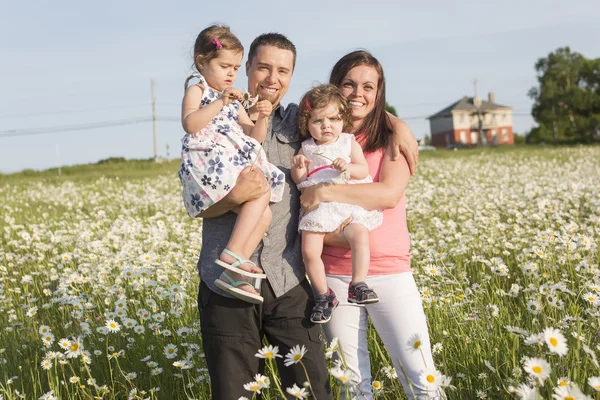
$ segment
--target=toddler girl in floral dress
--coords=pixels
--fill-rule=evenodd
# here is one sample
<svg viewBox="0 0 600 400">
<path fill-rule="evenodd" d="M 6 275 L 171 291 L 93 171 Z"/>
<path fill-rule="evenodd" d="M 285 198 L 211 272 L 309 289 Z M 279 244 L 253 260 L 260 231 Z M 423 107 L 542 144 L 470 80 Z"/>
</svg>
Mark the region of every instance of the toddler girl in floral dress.
<svg viewBox="0 0 600 400">
<path fill-rule="evenodd" d="M 237 37 L 225 26 L 214 25 L 205 29 L 198 35 L 194 48 L 194 64 L 199 73 L 191 76 L 186 81 L 186 91 L 182 105 L 182 124 L 186 134 L 182 140 L 182 163 L 178 173 L 183 187 L 183 198 L 188 214 L 193 217 L 201 217 L 203 212 L 226 197 L 236 183 L 238 175 L 245 167 L 260 168 L 271 184 L 271 190 L 258 199 L 247 202 L 233 209 L 237 218 L 231 237 L 216 263 L 226 269 L 215 282 L 216 286 L 234 296 L 251 303 L 262 303 L 263 299 L 258 292 L 260 280 L 266 277 L 261 269 L 248 259 L 262 239 L 271 222 L 269 202 L 277 202 L 282 200 L 284 173 L 268 162 L 260 144 L 266 136 L 268 118 L 273 108 L 269 101 L 261 101 L 256 104 L 259 116 L 254 125 L 239 102 L 248 101 L 248 97 L 230 85 L 234 83 L 243 55 L 243 47 Z M 192 77 L 197 77 L 199 82 L 188 87 L 188 83 Z"/>
</svg>

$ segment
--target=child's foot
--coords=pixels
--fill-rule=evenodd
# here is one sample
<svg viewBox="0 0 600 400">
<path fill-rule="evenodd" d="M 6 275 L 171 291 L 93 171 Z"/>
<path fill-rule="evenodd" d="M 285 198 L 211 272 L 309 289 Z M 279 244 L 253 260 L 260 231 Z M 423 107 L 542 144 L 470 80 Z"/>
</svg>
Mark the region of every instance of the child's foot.
<svg viewBox="0 0 600 400">
<path fill-rule="evenodd" d="M 329 307 L 333 310 L 339 305 L 339 301 L 334 291 L 330 288 L 328 288 L 327 298 L 329 305 Z"/>
<path fill-rule="evenodd" d="M 318 324 L 323 324 L 327 322 L 331 319 L 331 312 L 326 312 L 329 308 L 329 304 L 327 294 L 323 294 L 315 296 L 315 304 L 312 311 L 310 318 L 311 322 Z"/>
<path fill-rule="evenodd" d="M 348 302 L 358 304 L 370 304 L 379 302 L 379 299 L 376 293 L 371 289 L 370 289 L 366 283 L 361 281 L 362 282 L 350 282 L 348 290 Z"/>
<path fill-rule="evenodd" d="M 252 273 L 261 274 L 264 272 L 251 261 L 241 259 L 233 256 L 224 251 L 218 259 L 224 263 L 217 263 L 221 265 L 225 264 L 230 265 L 241 261 L 241 263 L 232 268 L 227 267 L 215 282 L 216 286 L 243 300 L 254 303 L 258 302 L 262 303 L 262 299 L 255 287 L 255 283 L 258 278 L 247 276 L 241 273 L 235 273 L 235 269 L 241 270 Z"/>
</svg>

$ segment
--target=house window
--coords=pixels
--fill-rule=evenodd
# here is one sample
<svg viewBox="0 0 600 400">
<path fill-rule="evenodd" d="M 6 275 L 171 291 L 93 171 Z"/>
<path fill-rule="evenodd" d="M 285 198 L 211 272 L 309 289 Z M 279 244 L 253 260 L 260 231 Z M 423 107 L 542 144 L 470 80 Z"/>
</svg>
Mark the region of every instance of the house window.
<svg viewBox="0 0 600 400">
<path fill-rule="evenodd" d="M 474 144 L 478 143 L 478 133 L 474 131 L 472 131 L 471 134 L 471 143 Z"/>
<path fill-rule="evenodd" d="M 508 143 L 509 139 L 508 130 L 506 129 L 502 129 L 502 140 L 504 143 Z"/>
<path fill-rule="evenodd" d="M 466 144 L 467 142 L 467 136 L 466 131 L 460 131 L 460 141 L 461 143 Z"/>
<path fill-rule="evenodd" d="M 492 143 L 497 144 L 498 142 L 498 134 L 496 129 L 492 129 L 491 131 L 492 137 Z"/>
</svg>

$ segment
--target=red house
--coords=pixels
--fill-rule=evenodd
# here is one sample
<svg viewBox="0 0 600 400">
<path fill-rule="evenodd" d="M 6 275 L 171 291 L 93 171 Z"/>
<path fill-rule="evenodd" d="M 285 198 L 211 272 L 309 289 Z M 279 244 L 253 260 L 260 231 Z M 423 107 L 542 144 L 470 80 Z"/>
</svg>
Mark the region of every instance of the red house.
<svg viewBox="0 0 600 400">
<path fill-rule="evenodd" d="M 431 133 L 431 142 L 433 146 L 442 147 L 460 144 L 474 146 L 485 144 L 514 144 L 512 124 L 512 107 L 495 104 L 493 93 L 489 93 L 487 102 L 477 97 L 464 97 L 435 114 L 429 117 Z"/>
</svg>

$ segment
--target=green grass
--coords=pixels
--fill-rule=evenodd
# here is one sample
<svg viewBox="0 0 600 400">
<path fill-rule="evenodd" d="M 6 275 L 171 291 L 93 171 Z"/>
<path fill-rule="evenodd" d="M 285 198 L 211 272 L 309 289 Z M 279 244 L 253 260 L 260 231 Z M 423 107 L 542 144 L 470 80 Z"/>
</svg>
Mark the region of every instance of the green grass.
<svg viewBox="0 0 600 400">
<path fill-rule="evenodd" d="M 131 161 L 63 168 L 59 177 L 56 170 L 0 175 L 0 393 L 6 399 L 39 398 L 50 390 L 60 399 L 125 398 L 135 388 L 138 398 L 211 398 L 201 347 L 196 300 L 198 282 L 196 263 L 201 243 L 201 221 L 188 218 L 182 206 L 177 175 L 178 162 Z M 599 327 L 600 267 L 600 147 L 590 147 L 509 147 L 422 153 L 417 176 L 411 179 L 407 193 L 407 215 L 412 246 L 412 265 L 427 316 L 436 367 L 452 379 L 453 390 L 447 390 L 450 399 L 483 398 L 494 399 L 517 398 L 509 389 L 530 382 L 523 363 L 529 358 L 542 358 L 550 364 L 549 378 L 536 384 L 541 398 L 551 398 L 559 386 L 559 379 L 567 379 L 586 393 L 599 398 L 587 379 L 600 375 L 597 358 L 600 351 Z M 369 335 L 373 377 L 383 385 L 382 399 L 405 399 L 400 383 L 382 372 L 392 361 L 372 328 Z M 548 328 L 560 329 L 569 350 L 563 357 L 551 351 L 546 343 L 525 343 Z M 79 338 L 88 357 L 53 358 L 47 371 L 39 363 L 65 351 L 58 345 L 59 340 Z M 276 368 L 267 371 L 272 383 L 263 398 L 278 399 Z M 111 318 L 121 324 L 120 332 L 104 334 L 102 328 Z M 45 324 L 56 338 L 46 348 L 39 330 Z M 136 333 L 119 314 L 136 321 L 145 331 Z M 176 345 L 177 357 L 167 358 L 163 352 L 168 344 Z M 183 370 L 172 362 L 187 360 L 194 366 Z M 332 377 L 335 396 L 345 387 Z M 117 306 L 123 298 L 128 300 L 122 309 Z"/>
</svg>

